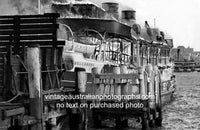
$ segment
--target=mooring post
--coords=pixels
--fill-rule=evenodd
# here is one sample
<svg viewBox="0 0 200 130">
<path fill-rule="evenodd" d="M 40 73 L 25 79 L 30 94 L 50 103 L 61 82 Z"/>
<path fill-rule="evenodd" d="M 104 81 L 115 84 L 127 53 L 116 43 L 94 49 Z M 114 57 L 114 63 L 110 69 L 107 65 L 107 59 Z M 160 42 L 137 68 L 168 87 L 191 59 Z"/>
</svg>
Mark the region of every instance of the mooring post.
<svg viewBox="0 0 200 130">
<path fill-rule="evenodd" d="M 142 99 L 146 97 L 146 89 L 147 89 L 145 85 L 147 83 L 144 83 L 148 81 L 145 80 L 145 72 L 144 74 L 145 68 L 144 67 L 140 67 L 138 71 L 139 77 L 139 87 L 141 88 L 139 88 L 141 100 Z"/>
<path fill-rule="evenodd" d="M 114 90 L 114 95 L 121 95 L 121 85 L 120 85 L 116 83 L 114 86 L 115 87 Z M 114 68 L 113 66 L 113 74 L 120 74 L 120 67 L 119 66 L 115 66 Z M 119 82 L 119 81 L 118 80 L 118 82 Z"/>
<path fill-rule="evenodd" d="M 39 45 L 32 45 L 34 46 L 29 46 L 27 49 L 27 59 L 28 77 L 29 90 L 30 104 L 30 115 L 35 117 L 36 118 L 38 122 L 30 128 L 32 129 L 30 130 L 41 130 L 43 129 L 42 124 L 42 113 L 43 109 L 42 108 L 41 90 L 41 71 L 40 54 L 40 49 Z"/>
<path fill-rule="evenodd" d="M 87 75 L 85 71 L 79 71 L 77 75 L 78 84 L 77 88 L 78 87 L 79 94 L 86 94 L 86 89 L 87 79 Z M 83 116 L 81 120 L 82 123 L 81 130 L 87 130 L 88 117 L 87 116 L 87 107 L 83 108 L 85 107 L 81 108 L 80 106 L 81 111 L 81 115 Z M 87 104 L 87 100 L 85 99 L 84 99 L 80 101 L 80 103 Z"/>
<path fill-rule="evenodd" d="M 125 82 L 127 83 L 125 84 L 121 84 L 121 95 L 128 95 L 128 90 L 130 86 L 129 86 L 128 82 L 127 82 L 127 79 L 122 79 L 125 80 L 126 80 Z M 121 65 L 120 68 L 120 74 L 127 74 L 128 73 L 128 69 L 126 65 Z M 122 127 L 128 127 L 128 119 L 121 120 L 122 122 L 121 123 Z"/>
<path fill-rule="evenodd" d="M 80 108 L 81 104 L 86 104 L 86 101 L 85 101 L 81 99 L 77 99 L 76 101 L 75 99 L 75 103 L 79 103 L 78 104 L 77 108 L 73 108 L 71 111 L 70 120 L 70 130 L 72 129 L 73 130 L 86 130 L 87 128 L 87 108 L 81 107 Z M 87 76 L 86 72 L 84 71 L 86 70 L 79 69 L 75 69 L 76 76 L 75 81 L 75 91 L 74 95 L 76 95 L 85 94 L 86 90 Z"/>
</svg>

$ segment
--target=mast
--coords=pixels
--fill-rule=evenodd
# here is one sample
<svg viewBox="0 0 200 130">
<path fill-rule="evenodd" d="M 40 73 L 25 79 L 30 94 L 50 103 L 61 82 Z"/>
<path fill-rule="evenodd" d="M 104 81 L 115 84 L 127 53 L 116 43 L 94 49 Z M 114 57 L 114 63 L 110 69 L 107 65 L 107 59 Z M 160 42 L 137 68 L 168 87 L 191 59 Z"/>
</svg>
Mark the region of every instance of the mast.
<svg viewBox="0 0 200 130">
<path fill-rule="evenodd" d="M 38 0 L 38 14 L 41 14 L 41 2 L 42 1 Z"/>
</svg>

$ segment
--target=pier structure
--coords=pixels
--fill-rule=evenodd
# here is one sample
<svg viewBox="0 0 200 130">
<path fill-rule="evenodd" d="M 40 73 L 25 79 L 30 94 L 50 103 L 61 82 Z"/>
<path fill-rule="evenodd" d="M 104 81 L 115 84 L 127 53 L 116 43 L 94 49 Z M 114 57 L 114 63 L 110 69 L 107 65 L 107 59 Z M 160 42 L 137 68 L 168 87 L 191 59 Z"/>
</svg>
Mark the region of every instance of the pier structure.
<svg viewBox="0 0 200 130">
<path fill-rule="evenodd" d="M 52 94 L 56 93 L 60 93 L 67 94 L 66 90 L 62 90 L 61 85 L 61 80 L 64 69 L 62 65 L 62 51 L 65 41 L 61 41 L 57 40 L 57 31 L 58 27 L 57 19 L 60 15 L 52 12 L 51 14 L 35 15 L 24 15 L 4 16 L 0 16 L 0 46 L 1 50 L 0 54 L 1 58 L 1 86 L 0 90 L 1 96 L 0 108 L 1 112 L 1 126 L 6 128 L 17 129 L 28 128 L 30 125 L 32 130 L 39 130 L 48 129 L 49 120 L 56 119 L 63 115 L 66 115 L 67 111 L 66 109 L 55 108 L 55 101 L 45 100 L 44 95 Z"/>
</svg>

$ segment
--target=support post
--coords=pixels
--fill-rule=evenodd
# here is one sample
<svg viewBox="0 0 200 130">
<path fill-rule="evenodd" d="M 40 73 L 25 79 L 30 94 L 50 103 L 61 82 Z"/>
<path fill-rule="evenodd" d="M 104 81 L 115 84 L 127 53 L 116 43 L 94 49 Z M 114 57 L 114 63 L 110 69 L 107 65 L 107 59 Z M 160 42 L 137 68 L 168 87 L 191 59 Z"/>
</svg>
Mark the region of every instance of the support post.
<svg viewBox="0 0 200 130">
<path fill-rule="evenodd" d="M 115 83 L 114 88 L 114 95 L 121 95 L 121 85 Z M 114 67 L 113 68 L 113 74 L 120 74 L 120 67 L 116 66 Z"/>
<path fill-rule="evenodd" d="M 144 67 L 140 67 L 139 70 L 138 75 L 139 73 L 140 78 L 139 76 L 139 85 L 140 95 L 143 100 L 143 96 L 144 98 L 146 94 L 146 90 L 145 81 L 146 83 L 144 76 L 145 78 L 144 70 L 145 72 L 145 68 Z"/>
<path fill-rule="evenodd" d="M 41 130 L 43 129 L 42 124 L 42 115 L 43 107 L 42 109 L 41 91 L 41 71 L 40 54 L 40 49 L 38 45 L 34 45 L 36 46 L 31 46 L 27 48 L 27 58 L 28 76 L 29 91 L 30 103 L 30 115 L 35 117 L 36 118 L 38 122 L 30 128 L 32 129 L 30 130 Z"/>
<path fill-rule="evenodd" d="M 77 75 L 78 89 L 79 94 L 86 94 L 86 89 L 87 79 L 87 75 L 85 71 L 78 71 Z M 80 114 L 82 115 L 81 124 L 81 130 L 87 130 L 88 117 L 87 116 L 87 108 L 79 108 L 81 109 L 81 113 Z M 80 100 L 80 103 L 87 103 L 87 102 L 86 98 L 85 100 Z"/>
<path fill-rule="evenodd" d="M 151 56 L 150 47 L 147 47 L 147 64 L 152 63 L 151 60 Z"/>
<path fill-rule="evenodd" d="M 141 65 L 140 52 L 140 41 L 137 41 L 137 56 L 138 62 L 138 66 L 142 66 Z"/>
<path fill-rule="evenodd" d="M 85 108 L 79 108 L 79 105 L 84 102 L 86 103 L 86 101 L 82 101 L 81 99 L 77 99 L 76 101 L 75 99 L 75 103 L 78 103 L 78 108 L 74 108 L 71 113 L 70 118 L 70 130 L 86 130 L 87 128 L 87 109 Z M 75 69 L 76 76 L 75 83 L 75 91 L 74 93 L 75 95 L 84 94 L 86 90 L 87 77 L 86 77 L 87 75 L 83 69 Z"/>
<path fill-rule="evenodd" d="M 6 71 L 7 75 L 6 73 L 7 77 L 6 75 L 6 87 L 7 85 L 6 92 L 8 90 L 12 90 L 12 81 L 9 80 L 12 79 L 12 75 L 13 77 L 12 72 L 12 47 L 13 46 L 9 45 L 7 47 L 7 53 L 8 51 L 6 58 L 7 58 L 6 69 L 7 73 Z M 6 96 L 8 95 L 3 95 Z"/>
</svg>

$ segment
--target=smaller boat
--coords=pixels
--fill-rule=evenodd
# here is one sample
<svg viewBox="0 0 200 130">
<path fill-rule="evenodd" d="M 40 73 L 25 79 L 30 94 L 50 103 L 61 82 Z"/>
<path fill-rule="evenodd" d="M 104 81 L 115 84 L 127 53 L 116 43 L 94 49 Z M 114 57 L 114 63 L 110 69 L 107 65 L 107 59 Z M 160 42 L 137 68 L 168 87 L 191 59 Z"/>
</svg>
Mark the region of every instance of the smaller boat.
<svg viewBox="0 0 200 130">
<path fill-rule="evenodd" d="M 175 66 L 175 72 L 191 72 L 196 70 L 196 65 L 195 61 L 176 61 L 174 62 Z"/>
</svg>

